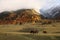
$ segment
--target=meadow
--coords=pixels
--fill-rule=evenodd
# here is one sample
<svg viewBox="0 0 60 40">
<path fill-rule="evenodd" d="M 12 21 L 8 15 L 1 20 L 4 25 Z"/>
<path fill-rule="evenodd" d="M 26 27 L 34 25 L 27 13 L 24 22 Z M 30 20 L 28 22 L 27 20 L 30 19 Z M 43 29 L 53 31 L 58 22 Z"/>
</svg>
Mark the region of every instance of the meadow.
<svg viewBox="0 0 60 40">
<path fill-rule="evenodd" d="M 43 25 L 39 23 L 34 24 L 34 25 L 31 23 L 27 23 L 20 25 L 16 24 L 18 25 L 8 25 L 10 24 L 6 25 L 0 25 L 0 40 L 60 40 L 60 22 L 57 23 L 56 21 L 56 23 L 46 24 Z M 36 29 L 40 32 L 36 33 L 30 33 L 30 29 L 31 31 L 32 29 Z M 42 32 L 45 31 L 46 31 L 46 33 Z"/>
</svg>

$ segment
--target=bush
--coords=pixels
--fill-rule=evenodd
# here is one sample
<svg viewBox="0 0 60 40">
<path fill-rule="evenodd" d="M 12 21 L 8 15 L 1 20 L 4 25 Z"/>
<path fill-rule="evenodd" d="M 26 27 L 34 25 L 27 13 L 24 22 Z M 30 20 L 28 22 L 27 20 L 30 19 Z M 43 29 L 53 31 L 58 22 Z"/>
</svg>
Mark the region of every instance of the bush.
<svg viewBox="0 0 60 40">
<path fill-rule="evenodd" d="M 38 33 L 40 31 L 36 28 L 24 28 L 21 30 L 19 30 L 19 32 L 23 32 L 34 33 Z"/>
</svg>

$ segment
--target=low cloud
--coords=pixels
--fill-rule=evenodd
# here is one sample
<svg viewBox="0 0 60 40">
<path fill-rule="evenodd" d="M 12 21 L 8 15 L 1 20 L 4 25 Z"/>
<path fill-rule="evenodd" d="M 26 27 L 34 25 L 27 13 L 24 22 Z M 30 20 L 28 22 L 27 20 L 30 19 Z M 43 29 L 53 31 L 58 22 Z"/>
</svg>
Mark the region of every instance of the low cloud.
<svg viewBox="0 0 60 40">
<path fill-rule="evenodd" d="M 0 12 L 10 10 L 15 10 L 25 8 L 34 8 L 37 12 L 45 3 L 45 1 L 43 0 L 0 0 Z"/>
</svg>

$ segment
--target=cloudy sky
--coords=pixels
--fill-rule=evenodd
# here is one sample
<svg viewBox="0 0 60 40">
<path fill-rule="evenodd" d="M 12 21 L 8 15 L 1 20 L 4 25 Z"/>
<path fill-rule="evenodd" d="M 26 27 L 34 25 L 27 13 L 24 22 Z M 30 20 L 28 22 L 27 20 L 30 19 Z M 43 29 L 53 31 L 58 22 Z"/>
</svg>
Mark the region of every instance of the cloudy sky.
<svg viewBox="0 0 60 40">
<path fill-rule="evenodd" d="M 39 9 L 46 9 L 47 7 L 47 9 L 53 6 L 59 5 L 60 4 L 60 0 L 0 0 L 0 12 L 6 11 L 10 10 L 8 11 L 13 10 L 15 10 L 25 8 L 32 8 L 39 12 Z"/>
<path fill-rule="evenodd" d="M 49 9 L 53 7 L 60 6 L 60 0 L 47 0 L 45 4 L 42 8 L 42 9 L 47 10 L 45 9 Z"/>
</svg>

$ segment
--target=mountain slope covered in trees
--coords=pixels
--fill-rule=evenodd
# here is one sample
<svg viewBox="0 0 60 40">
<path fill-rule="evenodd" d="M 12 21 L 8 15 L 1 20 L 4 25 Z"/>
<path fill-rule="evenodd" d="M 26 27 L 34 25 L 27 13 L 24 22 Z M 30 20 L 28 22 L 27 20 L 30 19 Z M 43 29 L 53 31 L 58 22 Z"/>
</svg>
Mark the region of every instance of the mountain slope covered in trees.
<svg viewBox="0 0 60 40">
<path fill-rule="evenodd" d="M 1 13 L 0 14 L 0 24 L 18 24 L 27 22 L 38 21 L 41 19 L 39 18 L 43 15 L 41 15 L 33 9 L 19 9 L 21 10 L 11 11 L 5 11 Z"/>
</svg>

